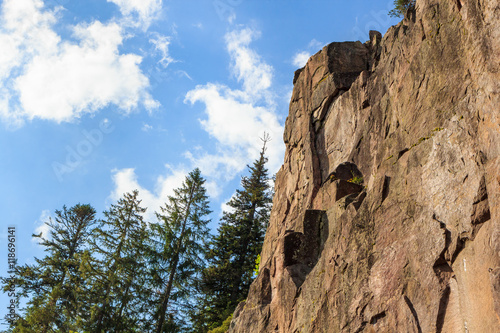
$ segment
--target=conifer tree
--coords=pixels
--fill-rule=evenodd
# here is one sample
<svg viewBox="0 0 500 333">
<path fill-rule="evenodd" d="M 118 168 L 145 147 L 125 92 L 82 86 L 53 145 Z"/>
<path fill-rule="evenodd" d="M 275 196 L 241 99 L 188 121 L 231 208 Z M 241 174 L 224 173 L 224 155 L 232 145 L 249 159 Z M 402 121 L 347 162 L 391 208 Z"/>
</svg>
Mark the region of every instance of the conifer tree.
<svg viewBox="0 0 500 333">
<path fill-rule="evenodd" d="M 260 253 L 269 218 L 272 195 L 269 183 L 268 171 L 265 166 L 267 159 L 265 155 L 266 145 L 270 138 L 266 134 L 263 139 L 263 146 L 259 158 L 248 169 L 251 176 L 241 178 L 242 190 L 237 190 L 235 195 L 227 204 L 233 210 L 224 212 L 217 234 L 210 244 L 210 250 L 207 256 L 208 267 L 203 270 L 200 291 L 202 295 L 199 299 L 197 311 L 191 316 L 196 332 L 205 332 L 221 325 L 226 318 L 232 314 L 238 303 L 245 299 L 254 276 L 255 261 Z"/>
<path fill-rule="evenodd" d="M 157 290 L 158 296 L 154 305 L 155 311 L 153 315 L 156 333 L 169 332 L 179 332 L 181 328 L 180 321 L 175 318 L 182 314 L 183 306 L 188 299 L 198 272 L 203 268 L 203 255 L 205 251 L 205 241 L 209 236 L 207 225 L 209 221 L 206 217 L 210 213 L 208 200 L 204 186 L 205 181 L 201 174 L 200 170 L 196 168 L 188 175 L 180 188 L 174 190 L 174 195 L 169 197 L 167 202 L 156 215 L 160 223 L 150 225 L 153 233 L 150 253 L 151 265 L 153 276 L 152 285 Z"/>
<path fill-rule="evenodd" d="M 393 17 L 403 17 L 409 9 L 414 8 L 415 6 L 415 0 L 394 0 L 394 7 L 395 8 L 390 11 L 389 10 L 389 15 Z"/>
<path fill-rule="evenodd" d="M 104 212 L 105 219 L 101 220 L 99 226 L 93 230 L 92 250 L 96 255 L 96 259 L 87 261 L 85 270 L 89 287 L 87 291 L 88 298 L 86 302 L 90 308 L 91 317 L 86 330 L 97 333 L 106 332 L 131 332 L 145 330 L 144 326 L 147 322 L 143 317 L 146 311 L 144 307 L 148 298 L 147 290 L 143 279 L 146 274 L 146 266 L 143 248 L 147 235 L 147 224 L 143 219 L 143 215 L 146 209 L 140 206 L 141 202 L 138 198 L 138 191 L 126 194 L 108 210 Z"/>
<path fill-rule="evenodd" d="M 16 267 L 14 279 L 2 279 L 6 291 L 12 283 L 18 290 L 18 297 L 30 297 L 26 308 L 25 315 L 20 317 L 11 327 L 12 332 L 43 332 L 68 332 L 72 330 L 77 330 L 86 313 L 82 306 L 82 288 L 85 283 L 80 270 L 81 261 L 92 227 L 95 223 L 95 210 L 89 205 L 78 204 L 68 210 L 65 205 L 62 210 L 55 210 L 55 220 L 50 219 L 46 223 L 49 228 L 49 236 L 40 234 L 32 236 L 40 239 L 40 244 L 48 254 L 42 259 L 35 258 L 35 264 Z"/>
</svg>

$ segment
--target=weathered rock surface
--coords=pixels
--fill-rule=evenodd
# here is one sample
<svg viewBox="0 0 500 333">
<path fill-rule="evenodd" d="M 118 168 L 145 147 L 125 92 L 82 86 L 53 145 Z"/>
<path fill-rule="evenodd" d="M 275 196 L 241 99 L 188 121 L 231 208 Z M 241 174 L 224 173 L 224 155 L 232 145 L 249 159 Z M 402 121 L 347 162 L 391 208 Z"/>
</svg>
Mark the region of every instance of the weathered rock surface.
<svg viewBox="0 0 500 333">
<path fill-rule="evenodd" d="M 263 249 L 259 276 L 253 284 L 246 302 L 241 304 L 235 313 L 230 332 L 500 332 L 500 3 L 496 0 L 417 0 L 416 10 L 382 36 L 371 31 L 369 42 L 332 43 L 310 58 L 306 66 L 295 73 L 294 89 L 284 135 L 287 148 L 284 164 L 277 176 L 273 210 Z"/>
</svg>

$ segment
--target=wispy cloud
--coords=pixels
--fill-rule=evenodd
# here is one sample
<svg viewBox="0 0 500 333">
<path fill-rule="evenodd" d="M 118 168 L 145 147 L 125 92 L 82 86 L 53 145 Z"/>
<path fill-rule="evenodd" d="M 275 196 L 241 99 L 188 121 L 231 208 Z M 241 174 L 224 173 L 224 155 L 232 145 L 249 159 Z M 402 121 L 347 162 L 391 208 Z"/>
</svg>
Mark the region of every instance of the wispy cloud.
<svg viewBox="0 0 500 333">
<path fill-rule="evenodd" d="M 106 1 L 114 3 L 119 7 L 120 11 L 124 16 L 126 20 L 130 25 L 143 28 L 143 30 L 147 30 L 150 25 L 154 20 L 158 18 L 161 12 L 162 6 L 162 0 L 108 0 Z"/>
<path fill-rule="evenodd" d="M 258 157 L 262 143 L 259 139 L 266 131 L 274 139 L 268 144 L 269 168 L 271 172 L 276 172 L 282 162 L 283 148 L 281 141 L 283 129 L 276 114 L 274 96 L 271 90 L 273 68 L 262 60 L 260 56 L 250 47 L 250 43 L 261 34 L 257 31 L 247 28 L 230 32 L 225 37 L 227 50 L 231 57 L 231 72 L 241 85 L 243 89 L 232 89 L 225 85 L 210 83 L 200 85 L 187 93 L 185 101 L 192 104 L 199 102 L 204 103 L 206 118 L 200 120 L 202 127 L 217 141 L 217 152 L 213 154 L 202 154 L 195 152 L 187 152 L 186 156 L 205 173 L 226 180 L 231 179 L 245 168 L 246 164 Z"/>
<path fill-rule="evenodd" d="M 243 85 L 243 92 L 242 97 L 249 97 L 258 98 L 266 96 L 266 91 L 271 85 L 273 73 L 273 68 L 262 60 L 260 56 L 252 49 L 249 46 L 252 41 L 260 37 L 260 32 L 249 28 L 237 30 L 227 33 L 225 37 L 226 47 L 231 57 L 231 69 L 232 73 Z"/>
<path fill-rule="evenodd" d="M 310 49 L 312 49 L 313 52 L 316 52 L 320 50 L 324 45 L 325 44 L 315 39 L 312 39 L 308 45 L 309 50 Z"/>
<path fill-rule="evenodd" d="M 141 128 L 142 131 L 147 132 L 153 129 L 153 126 L 146 123 L 145 122 Z"/>
<path fill-rule="evenodd" d="M 170 37 L 161 35 L 159 34 L 155 34 L 155 37 L 149 40 L 149 42 L 153 44 L 156 52 L 160 53 L 161 57 L 161 58 L 158 62 L 164 67 L 166 67 L 171 63 L 175 61 L 170 55 L 169 52 L 169 46 L 171 41 Z"/>
<path fill-rule="evenodd" d="M 185 71 L 183 70 L 178 70 L 175 72 L 177 76 L 182 77 L 188 78 L 189 80 L 193 81 L 192 77 Z"/>
</svg>

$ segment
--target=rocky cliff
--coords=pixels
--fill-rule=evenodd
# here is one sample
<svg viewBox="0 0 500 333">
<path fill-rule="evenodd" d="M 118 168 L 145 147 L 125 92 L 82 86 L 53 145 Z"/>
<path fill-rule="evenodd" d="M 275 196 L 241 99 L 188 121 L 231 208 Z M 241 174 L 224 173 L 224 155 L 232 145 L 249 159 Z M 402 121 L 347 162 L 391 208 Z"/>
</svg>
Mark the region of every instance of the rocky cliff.
<svg viewBox="0 0 500 333">
<path fill-rule="evenodd" d="M 293 94 L 284 135 L 286 146 L 285 162 L 277 176 L 273 210 L 264 245 L 260 270 L 247 298 L 236 310 L 229 332 L 500 332 L 500 6 L 498 0 L 417 0 L 416 9 L 408 14 L 400 24 L 389 29 L 383 38 L 379 33 L 371 32 L 369 42 L 332 43 L 310 58 L 306 66 L 295 73 Z"/>
</svg>

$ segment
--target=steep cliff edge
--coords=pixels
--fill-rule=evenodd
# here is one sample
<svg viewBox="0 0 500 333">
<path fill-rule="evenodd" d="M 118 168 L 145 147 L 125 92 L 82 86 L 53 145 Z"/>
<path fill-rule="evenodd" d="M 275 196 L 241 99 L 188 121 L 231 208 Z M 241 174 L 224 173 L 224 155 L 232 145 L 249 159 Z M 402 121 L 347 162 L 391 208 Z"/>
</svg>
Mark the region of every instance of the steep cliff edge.
<svg viewBox="0 0 500 333">
<path fill-rule="evenodd" d="M 369 42 L 332 43 L 310 58 L 306 66 L 295 73 L 293 94 L 284 135 L 287 149 L 284 164 L 277 176 L 273 210 L 262 253 L 260 272 L 246 300 L 235 312 L 230 332 L 500 332 L 500 5 L 498 0 L 417 0 L 416 10 L 382 36 L 372 31 Z"/>
</svg>

